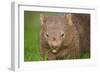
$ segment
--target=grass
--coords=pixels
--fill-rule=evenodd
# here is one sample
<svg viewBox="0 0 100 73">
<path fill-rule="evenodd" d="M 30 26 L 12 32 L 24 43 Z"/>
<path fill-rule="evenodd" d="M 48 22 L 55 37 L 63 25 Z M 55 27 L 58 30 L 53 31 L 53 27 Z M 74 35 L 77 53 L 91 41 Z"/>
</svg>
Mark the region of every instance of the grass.
<svg viewBox="0 0 100 73">
<path fill-rule="evenodd" d="M 90 58 L 90 52 L 86 51 L 88 52 L 81 53 L 81 54 L 80 58 L 83 59 Z"/>
<path fill-rule="evenodd" d="M 40 22 L 39 24 L 40 20 L 39 19 L 38 20 L 39 16 L 36 12 L 32 13 L 34 12 L 30 12 L 26 11 L 25 13 L 24 11 L 24 18 L 25 16 L 24 20 L 24 24 L 25 22 L 24 27 L 24 60 L 27 61 L 39 61 L 40 60 L 39 49 L 39 38 L 40 26 Z"/>
<path fill-rule="evenodd" d="M 24 60 L 25 62 L 30 61 L 40 61 L 40 57 L 41 58 L 39 50 L 40 46 L 40 14 L 41 12 L 26 11 L 24 13 Z M 86 53 L 82 53 L 80 58 L 82 59 L 87 58 L 89 58 L 90 57 L 88 52 L 84 52 Z M 44 13 L 44 15 L 54 15 L 57 13 Z M 48 58 L 47 54 L 45 54 L 45 60 L 49 59 Z"/>
</svg>

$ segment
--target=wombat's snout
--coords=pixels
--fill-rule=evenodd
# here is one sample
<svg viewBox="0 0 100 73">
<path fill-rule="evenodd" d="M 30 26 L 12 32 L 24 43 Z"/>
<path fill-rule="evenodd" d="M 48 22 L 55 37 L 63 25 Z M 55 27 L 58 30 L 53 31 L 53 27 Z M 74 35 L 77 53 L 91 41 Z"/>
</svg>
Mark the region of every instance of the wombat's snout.
<svg viewBox="0 0 100 73">
<path fill-rule="evenodd" d="M 52 48 L 54 48 L 54 49 L 58 48 L 58 46 L 57 42 L 52 42 Z"/>
<path fill-rule="evenodd" d="M 51 41 L 51 42 L 50 46 L 52 50 L 51 49 L 52 53 L 56 54 L 58 51 L 61 45 L 61 42 L 56 40 L 55 40 Z"/>
<path fill-rule="evenodd" d="M 56 38 L 53 38 L 51 42 L 51 47 L 54 49 L 59 48 L 60 44 L 60 42 L 58 42 Z"/>
</svg>

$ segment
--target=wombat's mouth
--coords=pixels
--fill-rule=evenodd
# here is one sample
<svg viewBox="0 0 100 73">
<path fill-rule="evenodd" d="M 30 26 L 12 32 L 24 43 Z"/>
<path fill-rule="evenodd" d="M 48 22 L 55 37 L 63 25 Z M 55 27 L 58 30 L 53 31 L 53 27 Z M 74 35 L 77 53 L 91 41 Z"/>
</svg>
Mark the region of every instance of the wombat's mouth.
<svg viewBox="0 0 100 73">
<path fill-rule="evenodd" d="M 52 53 L 56 54 L 54 53 L 57 53 L 57 51 L 58 50 L 54 49 L 53 48 Z"/>
<path fill-rule="evenodd" d="M 57 49 L 53 48 L 52 47 L 51 51 L 54 55 L 55 54 L 57 53 Z"/>
</svg>

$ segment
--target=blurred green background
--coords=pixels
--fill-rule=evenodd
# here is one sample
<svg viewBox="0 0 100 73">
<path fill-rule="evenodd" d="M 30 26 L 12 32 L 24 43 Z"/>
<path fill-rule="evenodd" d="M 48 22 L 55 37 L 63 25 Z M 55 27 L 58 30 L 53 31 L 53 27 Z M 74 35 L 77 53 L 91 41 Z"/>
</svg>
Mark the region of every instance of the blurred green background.
<svg viewBox="0 0 100 73">
<path fill-rule="evenodd" d="M 28 11 L 24 11 L 24 61 L 40 61 L 40 57 L 41 59 L 39 50 L 40 48 L 40 37 L 39 39 L 40 35 L 40 14 L 47 15 L 51 15 L 49 16 L 54 15 L 58 15 L 58 14 L 62 15 L 62 13 L 57 13 L 43 12 Z M 81 59 L 84 58 L 82 59 L 86 58 L 89 58 L 90 56 L 91 55 L 87 52 L 81 54 Z"/>
</svg>

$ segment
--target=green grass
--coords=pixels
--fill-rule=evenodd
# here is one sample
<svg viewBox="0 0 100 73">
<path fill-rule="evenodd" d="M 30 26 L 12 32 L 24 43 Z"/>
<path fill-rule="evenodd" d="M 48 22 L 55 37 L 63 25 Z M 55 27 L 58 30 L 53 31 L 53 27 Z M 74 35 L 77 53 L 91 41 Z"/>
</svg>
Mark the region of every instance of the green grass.
<svg viewBox="0 0 100 73">
<path fill-rule="evenodd" d="M 40 55 L 39 48 L 40 50 L 40 13 L 42 13 L 44 15 L 56 15 L 56 13 L 47 13 L 49 12 L 45 13 L 41 12 L 25 11 L 24 14 L 24 60 L 25 62 L 30 61 L 40 61 L 41 56 Z M 82 53 L 80 58 L 82 59 L 87 58 L 89 58 L 90 57 L 88 52 L 86 53 L 87 52 L 83 53 Z M 48 58 L 47 54 L 45 54 L 45 60 L 49 59 Z"/>
<path fill-rule="evenodd" d="M 85 59 L 90 58 L 90 52 L 86 51 L 88 52 L 81 53 L 80 59 Z"/>
<path fill-rule="evenodd" d="M 27 61 L 39 61 L 40 60 L 39 49 L 39 44 L 40 46 L 39 42 L 39 38 L 40 26 L 39 14 L 38 14 L 35 12 L 31 12 L 25 11 L 24 14 L 24 24 L 25 22 L 24 27 L 24 60 Z"/>
</svg>

